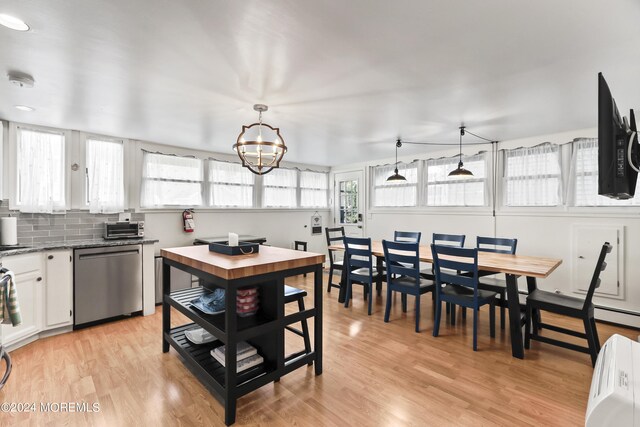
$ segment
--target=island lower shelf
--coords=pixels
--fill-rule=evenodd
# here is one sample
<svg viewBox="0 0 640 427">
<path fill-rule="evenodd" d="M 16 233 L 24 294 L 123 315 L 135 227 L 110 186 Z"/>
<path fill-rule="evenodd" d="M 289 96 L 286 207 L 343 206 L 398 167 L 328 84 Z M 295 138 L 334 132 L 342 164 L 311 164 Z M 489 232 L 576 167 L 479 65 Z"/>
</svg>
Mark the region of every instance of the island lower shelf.
<svg viewBox="0 0 640 427">
<path fill-rule="evenodd" d="M 186 338 L 185 331 L 198 326 L 194 322 L 170 329 L 170 333 L 165 333 L 165 337 L 170 344 L 180 355 L 201 381 L 208 385 L 223 397 L 225 386 L 225 375 L 226 369 L 209 352 L 223 343 L 219 340 L 206 344 L 194 344 Z M 242 395 L 254 390 L 276 379 L 275 374 L 276 368 L 275 363 L 266 359 L 264 363 L 241 372 L 237 373 L 237 385 L 238 395 Z"/>
</svg>

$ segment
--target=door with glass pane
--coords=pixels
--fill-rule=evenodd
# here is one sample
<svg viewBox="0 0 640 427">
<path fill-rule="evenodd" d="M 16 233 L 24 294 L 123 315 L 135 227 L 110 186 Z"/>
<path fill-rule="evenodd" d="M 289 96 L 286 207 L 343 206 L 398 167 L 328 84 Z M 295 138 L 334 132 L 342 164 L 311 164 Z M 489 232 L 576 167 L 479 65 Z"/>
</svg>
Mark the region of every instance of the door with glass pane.
<svg viewBox="0 0 640 427">
<path fill-rule="evenodd" d="M 352 237 L 363 237 L 364 215 L 364 209 L 363 190 L 362 185 L 364 181 L 362 171 L 336 173 L 335 177 L 334 198 L 334 223 L 336 227 L 343 226 L 345 230 L 346 235 Z"/>
</svg>

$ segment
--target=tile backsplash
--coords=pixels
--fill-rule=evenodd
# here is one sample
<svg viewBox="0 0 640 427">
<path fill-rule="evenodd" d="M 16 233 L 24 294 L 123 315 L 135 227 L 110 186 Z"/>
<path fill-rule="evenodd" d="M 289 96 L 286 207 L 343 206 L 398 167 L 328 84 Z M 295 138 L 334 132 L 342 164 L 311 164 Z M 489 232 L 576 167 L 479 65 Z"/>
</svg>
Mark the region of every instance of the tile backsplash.
<svg viewBox="0 0 640 427">
<path fill-rule="evenodd" d="M 18 244 L 27 246 L 40 243 L 61 242 L 96 239 L 103 238 L 105 222 L 117 221 L 119 214 L 92 214 L 87 211 L 70 210 L 63 214 L 38 214 L 24 213 L 9 210 L 8 200 L 3 200 L 0 204 L 0 217 L 11 216 L 17 217 L 17 226 Z M 144 213 L 131 213 L 131 221 L 144 221 Z"/>
</svg>

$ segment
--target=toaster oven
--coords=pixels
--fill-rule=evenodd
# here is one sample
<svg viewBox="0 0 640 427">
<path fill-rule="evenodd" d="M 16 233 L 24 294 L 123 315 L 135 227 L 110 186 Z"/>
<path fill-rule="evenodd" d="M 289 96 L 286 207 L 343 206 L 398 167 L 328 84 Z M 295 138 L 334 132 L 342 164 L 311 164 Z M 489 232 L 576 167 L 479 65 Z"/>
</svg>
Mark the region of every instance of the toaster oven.
<svg viewBox="0 0 640 427">
<path fill-rule="evenodd" d="M 106 222 L 105 227 L 104 238 L 108 240 L 123 239 L 131 239 L 144 237 L 144 222 L 142 221 L 131 222 L 127 221 L 121 222 Z"/>
</svg>

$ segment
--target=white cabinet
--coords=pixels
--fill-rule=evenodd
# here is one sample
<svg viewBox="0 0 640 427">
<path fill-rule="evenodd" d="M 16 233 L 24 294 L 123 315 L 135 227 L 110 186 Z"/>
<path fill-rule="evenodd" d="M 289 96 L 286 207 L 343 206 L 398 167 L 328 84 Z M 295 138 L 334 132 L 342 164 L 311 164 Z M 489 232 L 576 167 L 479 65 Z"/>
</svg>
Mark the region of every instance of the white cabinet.
<svg viewBox="0 0 640 427">
<path fill-rule="evenodd" d="M 30 337 L 38 333 L 42 328 L 43 294 L 42 253 L 19 255 L 2 258 L 2 266 L 14 271 L 16 282 L 16 287 L 22 320 L 22 324 L 16 327 L 10 325 L 2 325 L 2 335 L 3 345 L 8 346 L 19 341 Z"/>
<path fill-rule="evenodd" d="M 72 254 L 71 250 L 57 250 L 55 251 L 49 251 L 44 253 L 45 272 L 45 295 L 46 299 L 45 316 L 45 329 L 69 325 L 73 324 L 72 308 L 73 300 L 73 281 Z"/>
</svg>

